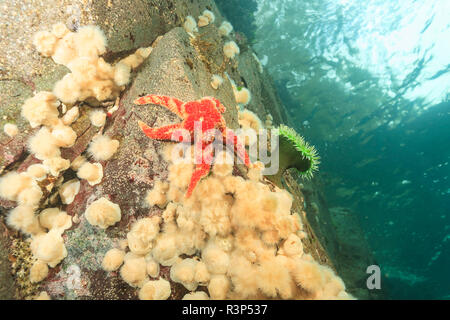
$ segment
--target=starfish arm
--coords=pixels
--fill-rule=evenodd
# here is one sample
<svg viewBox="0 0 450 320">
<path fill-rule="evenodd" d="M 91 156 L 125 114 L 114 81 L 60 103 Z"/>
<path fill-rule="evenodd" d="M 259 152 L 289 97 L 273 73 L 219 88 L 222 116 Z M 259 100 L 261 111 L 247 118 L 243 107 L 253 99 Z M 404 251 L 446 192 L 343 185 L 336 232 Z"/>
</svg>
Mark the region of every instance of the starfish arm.
<svg viewBox="0 0 450 320">
<path fill-rule="evenodd" d="M 209 173 L 211 166 L 210 164 L 198 164 L 200 165 L 196 165 L 193 175 L 192 175 L 190 183 L 186 194 L 186 198 L 189 198 L 192 194 L 193 191 L 200 179 L 207 175 Z"/>
<path fill-rule="evenodd" d="M 223 132 L 223 137 L 224 141 L 227 146 L 232 146 L 234 151 L 237 155 L 244 163 L 247 167 L 250 167 L 250 160 L 248 155 L 245 149 L 245 147 L 241 140 L 236 136 L 232 130 L 227 128 Z"/>
<path fill-rule="evenodd" d="M 178 99 L 171 97 L 151 94 L 135 99 L 134 103 L 138 105 L 153 104 L 160 105 L 165 107 L 180 117 L 185 118 L 183 108 L 184 102 Z"/>
<path fill-rule="evenodd" d="M 196 166 L 191 178 L 186 195 L 186 198 L 189 198 L 192 194 L 193 191 L 200 180 L 200 179 L 204 177 L 210 172 L 214 149 L 212 144 L 208 144 L 203 148 L 202 155 L 202 163 L 197 163 L 196 161 Z"/>
<path fill-rule="evenodd" d="M 147 137 L 158 140 L 167 140 L 182 141 L 183 136 L 179 134 L 175 135 L 173 135 L 175 130 L 182 129 L 182 123 L 179 123 L 165 126 L 157 128 L 152 128 L 147 125 L 143 122 L 142 121 L 138 121 L 139 126 Z M 174 139 L 172 138 L 175 137 Z"/>
</svg>

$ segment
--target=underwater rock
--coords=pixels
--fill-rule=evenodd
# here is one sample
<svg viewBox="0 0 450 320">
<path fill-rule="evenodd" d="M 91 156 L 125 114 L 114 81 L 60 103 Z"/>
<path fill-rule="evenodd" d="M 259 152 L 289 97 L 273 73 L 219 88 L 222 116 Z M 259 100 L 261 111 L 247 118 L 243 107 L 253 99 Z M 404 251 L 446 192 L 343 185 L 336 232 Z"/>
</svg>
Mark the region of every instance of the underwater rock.
<svg viewBox="0 0 450 320">
<path fill-rule="evenodd" d="M 175 115 L 161 107 L 146 105 L 140 106 L 133 103 L 135 97 L 145 94 L 156 92 L 162 95 L 172 96 L 185 101 L 198 100 L 207 89 L 206 95 L 213 95 L 214 89 L 210 87 L 210 75 L 204 64 L 196 58 L 196 51 L 190 44 L 189 35 L 181 28 L 175 28 L 163 36 L 142 68 L 128 91 L 121 100 L 117 118 L 108 133 L 116 138 L 120 135 L 121 143 L 115 157 L 108 162 L 104 170 L 105 177 L 102 183 L 102 191 L 113 197 L 121 207 L 123 212 L 136 217 L 147 213 L 148 209 L 143 207 L 143 200 L 147 191 L 153 187 L 154 181 L 167 179 L 167 165 L 157 153 L 164 143 L 148 139 L 137 125 L 138 119 L 156 127 L 180 121 Z M 224 91 L 217 92 L 215 96 L 226 105 L 234 105 L 231 96 Z M 237 127 L 237 117 L 235 108 L 229 108 L 230 112 L 225 115 L 231 126 Z M 187 59 L 195 62 L 192 70 L 186 63 Z"/>
<path fill-rule="evenodd" d="M 7 300 L 14 299 L 14 281 L 10 270 L 9 255 L 8 248 L 10 245 L 8 237 L 8 233 L 5 226 L 0 224 L 0 300 Z"/>
<path fill-rule="evenodd" d="M 356 214 L 347 208 L 339 207 L 334 207 L 329 209 L 332 226 L 335 230 L 336 238 L 336 251 L 331 254 L 336 255 L 335 264 L 337 269 L 341 277 L 346 281 L 349 292 L 361 299 L 380 299 L 385 298 L 385 289 L 383 285 L 382 290 L 370 290 L 366 289 L 366 282 L 367 278 L 366 267 L 372 265 L 378 265 L 372 255 L 372 251 L 369 246 L 362 230 L 359 224 L 358 219 Z"/>
<path fill-rule="evenodd" d="M 24 101 L 32 96 L 34 91 L 51 90 L 56 82 L 64 76 L 69 70 L 63 66 L 55 64 L 53 60 L 42 56 L 37 52 L 32 44 L 32 38 L 35 33 L 42 30 L 46 30 L 56 22 L 62 22 L 73 31 L 77 30 L 80 26 L 94 24 L 104 31 L 108 41 L 108 50 L 104 56 L 106 62 L 126 56 L 129 52 L 141 47 L 148 47 L 159 36 L 165 33 L 174 27 L 182 24 L 182 20 L 189 14 L 197 17 L 206 7 L 218 14 L 215 4 L 210 0 L 198 0 L 188 3 L 178 0 L 158 0 L 150 2 L 142 0 L 132 1 L 111 1 L 107 0 L 89 1 L 77 0 L 62 4 L 58 1 L 41 1 L 33 0 L 26 3 L 12 0 L 4 0 L 0 9 L 0 16 L 7 18 L 0 20 L 0 127 L 9 122 L 17 124 L 20 134 L 12 139 L 5 134 L 0 134 L 0 170 L 18 160 L 24 153 L 24 143 L 32 132 L 24 118 L 20 117 L 20 108 Z"/>
<path fill-rule="evenodd" d="M 283 103 L 277 93 L 272 79 L 267 72 L 259 73 L 259 64 L 255 59 L 247 41 L 243 35 L 243 39 L 239 45 L 241 49 L 237 71 L 244 87 L 246 87 L 252 94 L 252 99 L 246 107 L 257 114 L 260 119 L 265 119 L 267 113 L 272 114 L 274 123 L 279 124 L 283 123 L 290 126 L 290 121 L 284 108 Z"/>
<path fill-rule="evenodd" d="M 267 73 L 260 73 L 258 64 L 250 48 L 243 45 L 245 39 L 241 37 L 240 44 L 242 51 L 233 63 L 225 64 L 222 50 L 223 41 L 218 35 L 217 27 L 211 24 L 200 29 L 201 35 L 212 49 L 201 51 L 203 43 L 193 41 L 181 26 L 186 15 L 198 16 L 206 7 L 215 13 L 217 21 L 223 21 L 213 1 L 201 0 L 189 2 L 181 1 L 134 1 L 132 6 L 129 2 L 113 2 L 100 0 L 94 2 L 74 1 L 69 7 L 49 9 L 50 1 L 43 6 L 35 1 L 37 11 L 46 10 L 32 29 L 27 20 L 10 21 L 10 27 L 17 32 L 7 41 L 17 41 L 18 47 L 0 46 L 0 56 L 17 55 L 8 62 L 20 61 L 18 69 L 6 64 L 6 72 L 0 75 L 1 79 L 12 75 L 16 78 L 23 79 L 15 89 L 11 82 L 7 91 L 1 92 L 1 103 L 8 102 L 8 108 L 0 108 L 0 121 L 16 119 L 21 134 L 12 139 L 3 134 L 0 139 L 0 166 L 24 170 L 38 161 L 26 152 L 25 144 L 29 136 L 34 133 L 20 116 L 20 107 L 25 99 L 30 97 L 34 90 L 51 90 L 55 82 L 67 72 L 65 68 L 54 64 L 51 59 L 41 57 L 31 48 L 27 48 L 31 34 L 52 25 L 57 20 L 65 21 L 68 26 L 75 29 L 83 25 L 94 23 L 104 30 L 108 41 L 108 51 L 104 59 L 122 58 L 135 48 L 149 46 L 157 37 L 162 36 L 147 59 L 140 67 L 128 87 L 117 102 L 118 109 L 107 118 L 103 133 L 120 142 L 119 148 L 109 161 L 101 161 L 104 177 L 99 184 L 92 186 L 85 180 L 80 181 L 79 191 L 72 202 L 63 208 L 72 218 L 72 228 L 63 235 L 68 254 L 61 264 L 50 270 L 48 277 L 39 284 L 54 299 L 137 299 L 137 292 L 114 274 L 106 274 L 101 267 L 103 256 L 123 238 L 132 223 L 139 217 L 161 215 L 163 210 L 155 206 L 150 209 L 145 205 L 145 195 L 154 185 L 156 180 L 166 180 L 168 175 L 167 164 L 159 155 L 164 143 L 148 139 L 137 125 L 137 119 L 156 127 L 180 121 L 176 116 L 158 106 L 138 106 L 133 104 L 133 100 L 140 95 L 154 93 L 176 97 L 184 101 L 191 101 L 208 95 L 216 97 L 228 108 L 224 116 L 229 128 L 239 128 L 235 99 L 230 82 L 226 80 L 216 91 L 210 84 L 213 71 L 223 68 L 237 84 L 250 88 L 253 97 L 249 107 L 262 118 L 268 113 L 273 114 L 275 123 L 289 123 L 280 100 Z M 123 218 L 113 226 L 103 230 L 90 226 L 83 214 L 88 204 L 103 197 L 120 206 Z M 72 161 L 85 151 L 98 129 L 90 124 L 88 108 L 80 105 L 80 116 L 72 126 L 78 137 L 73 147 L 61 149 L 61 156 Z M 308 242 L 304 246 L 318 262 L 331 265 L 330 261 L 305 219 Z M 0 250 L 0 288 L 12 288 L 10 279 L 2 277 L 2 267 L 10 264 Z M 183 286 L 172 283 L 172 298 L 182 298 L 187 292 Z M 293 190 L 297 210 L 303 200 L 300 191 Z M 0 202 L 1 214 L 16 204 Z M 161 267 L 160 274 L 168 280 L 170 271 L 169 267 Z M 75 178 L 75 171 L 68 170 L 64 174 L 65 181 Z M 13 1 L 6 0 L 5 7 L 12 11 L 17 10 Z M 7 289 L 7 294 L 14 294 L 15 290 Z M 45 201 L 51 200 L 48 193 Z"/>
</svg>

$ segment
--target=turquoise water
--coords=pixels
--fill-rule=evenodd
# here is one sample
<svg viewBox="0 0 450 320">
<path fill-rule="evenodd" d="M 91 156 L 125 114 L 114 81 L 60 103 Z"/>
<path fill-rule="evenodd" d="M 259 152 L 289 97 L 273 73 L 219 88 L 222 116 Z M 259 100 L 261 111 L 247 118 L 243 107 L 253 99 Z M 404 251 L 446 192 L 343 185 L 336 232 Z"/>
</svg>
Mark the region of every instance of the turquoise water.
<svg viewBox="0 0 450 320">
<path fill-rule="evenodd" d="M 385 283 L 391 299 L 450 299 L 450 45 L 450 1 L 444 0 L 361 1 L 357 0 L 318 0 L 312 1 L 290 0 L 257 0 L 258 8 L 254 14 L 256 29 L 253 45 L 263 63 L 276 82 L 280 95 L 297 130 L 316 146 L 322 158 L 320 178 L 325 182 L 327 198 L 330 206 L 345 206 L 357 213 L 370 245 L 386 279 Z"/>
</svg>

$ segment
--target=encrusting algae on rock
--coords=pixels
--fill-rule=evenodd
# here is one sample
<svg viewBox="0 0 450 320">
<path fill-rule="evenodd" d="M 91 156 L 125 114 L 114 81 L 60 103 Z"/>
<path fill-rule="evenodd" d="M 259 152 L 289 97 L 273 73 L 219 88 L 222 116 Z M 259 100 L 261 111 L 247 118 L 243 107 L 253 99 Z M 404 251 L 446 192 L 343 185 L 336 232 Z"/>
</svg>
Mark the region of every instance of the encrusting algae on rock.
<svg viewBox="0 0 450 320">
<path fill-rule="evenodd" d="M 33 265 L 36 260 L 33 256 L 30 247 L 30 241 L 24 241 L 21 239 L 13 239 L 11 245 L 10 249 L 11 271 L 15 278 L 16 286 L 16 292 L 15 294 L 17 298 L 22 299 L 38 294 L 39 286 L 38 282 L 31 281 L 30 274 Z"/>
</svg>

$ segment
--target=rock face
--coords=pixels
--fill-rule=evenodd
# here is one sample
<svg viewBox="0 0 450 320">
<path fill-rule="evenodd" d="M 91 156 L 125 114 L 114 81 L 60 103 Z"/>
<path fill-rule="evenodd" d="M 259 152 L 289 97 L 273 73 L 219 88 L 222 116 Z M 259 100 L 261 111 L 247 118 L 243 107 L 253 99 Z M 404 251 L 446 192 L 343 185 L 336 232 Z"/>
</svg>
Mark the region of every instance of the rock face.
<svg viewBox="0 0 450 320">
<path fill-rule="evenodd" d="M 14 281 L 11 272 L 8 248 L 10 244 L 8 237 L 8 232 L 6 228 L 7 227 L 0 223 L 0 300 L 7 300 L 14 299 L 15 288 L 14 287 Z"/>
<path fill-rule="evenodd" d="M 339 207 L 329 208 L 326 200 L 323 195 L 321 186 L 317 181 L 321 179 L 317 179 L 313 182 L 305 183 L 300 184 L 300 191 L 304 196 L 306 217 L 320 243 L 324 248 L 332 262 L 337 272 L 344 281 L 349 292 L 360 299 L 385 299 L 387 295 L 384 285 L 381 290 L 371 290 L 367 289 L 366 281 L 369 275 L 365 272 L 368 266 L 377 264 L 361 228 L 356 214 L 348 209 Z"/>
<path fill-rule="evenodd" d="M 337 207 L 329 209 L 332 225 L 334 228 L 337 239 L 336 244 L 336 248 L 333 254 L 339 257 L 335 267 L 340 270 L 340 274 L 345 280 L 349 278 L 354 287 L 348 289 L 352 291 L 358 296 L 365 299 L 382 299 L 387 294 L 384 286 L 379 290 L 367 290 L 366 282 L 368 275 L 365 271 L 369 265 L 378 265 L 371 254 L 371 251 L 360 227 L 355 213 L 345 208 Z"/>
<path fill-rule="evenodd" d="M 39 1 L 35 0 L 25 2 L 13 0 L 4 0 L 0 9 L 0 125 L 2 129 L 5 123 L 16 123 L 21 133 L 13 139 L 3 134 L 0 137 L 0 173 L 6 167 L 17 161 L 24 154 L 26 138 L 31 132 L 27 123 L 20 115 L 20 107 L 26 99 L 33 95 L 33 91 L 52 90 L 55 82 L 63 77 L 69 71 L 63 66 L 57 65 L 50 59 L 40 56 L 32 44 L 32 37 L 37 31 L 46 30 L 56 22 L 63 22 L 73 31 L 82 26 L 92 24 L 99 26 L 105 33 L 108 40 L 108 51 L 105 56 L 106 60 L 123 56 L 140 47 L 147 47 L 158 37 L 176 26 L 180 26 L 187 15 L 198 16 L 206 8 L 219 14 L 213 1 L 199 0 L 188 2 L 180 0 L 126 1 L 113 1 L 109 0 L 91 1 L 78 0 L 74 1 L 60 0 Z"/>
<path fill-rule="evenodd" d="M 108 38 L 108 50 L 104 58 L 110 63 L 138 48 L 153 45 L 153 52 L 133 75 L 133 79 L 118 101 L 118 110 L 109 118 L 103 132 L 120 141 L 119 149 L 112 159 L 102 162 L 105 177 L 99 185 L 91 186 L 83 179 L 79 192 L 71 205 L 62 205 L 55 193 L 49 193 L 41 207 L 50 205 L 64 209 L 75 221 L 71 229 L 63 233 L 68 255 L 61 264 L 51 270 L 46 280 L 24 293 L 22 283 L 17 295 L 7 271 L 9 262 L 6 244 L 12 239 L 22 238 L 20 234 L 7 232 L 0 236 L 0 298 L 23 298 L 41 290 L 47 291 L 53 298 L 70 299 L 137 299 L 136 290 L 121 280 L 117 273 L 106 273 L 100 268 L 104 254 L 126 236 L 131 223 L 142 216 L 161 214 L 161 208 L 146 206 L 144 199 L 146 192 L 153 187 L 155 181 L 167 179 L 167 163 L 159 156 L 163 142 L 148 139 L 138 127 L 137 121 L 142 120 L 150 126 L 161 126 L 180 121 L 174 114 L 159 106 L 137 106 L 132 103 L 136 97 L 150 93 L 172 96 L 185 101 L 195 100 L 205 96 L 215 96 L 228 108 L 225 117 L 228 128 L 238 128 L 236 103 L 231 85 L 227 80 L 215 91 L 210 84 L 212 74 L 226 72 L 238 85 L 247 87 L 252 93 L 252 100 L 247 107 L 264 119 L 268 113 L 272 114 L 275 124 L 289 123 L 271 80 L 266 72 L 261 73 L 256 59 L 244 36 L 237 34 L 236 40 L 241 50 L 239 57 L 233 61 L 224 60 L 222 48 L 225 40 L 218 36 L 217 27 L 223 20 L 213 1 L 206 0 L 188 1 L 175 0 L 131 1 L 45 1 L 31 1 L 24 5 L 12 0 L 5 0 L 0 11 L 0 32 L 6 32 L 0 39 L 1 68 L 0 73 L 0 125 L 10 121 L 18 125 L 21 134 L 13 138 L 0 134 L 0 174 L 12 170 L 23 171 L 37 160 L 26 151 L 26 141 L 34 131 L 20 115 L 20 108 L 24 100 L 32 96 L 34 91 L 49 90 L 68 70 L 39 55 L 31 46 L 31 35 L 38 30 L 47 29 L 55 22 L 62 21 L 74 29 L 87 24 L 99 25 Z M 121 221 L 106 231 L 90 226 L 83 214 L 88 204 L 103 196 L 118 204 L 123 212 Z M 85 151 L 89 142 L 99 129 L 90 125 L 87 115 L 88 108 L 80 103 L 81 115 L 73 126 L 79 138 L 73 147 L 62 150 L 62 157 L 72 160 Z M 193 40 L 180 26 L 187 15 L 198 16 L 205 9 L 212 10 L 216 16 L 215 24 L 200 29 L 199 35 Z M 304 222 L 308 237 L 305 248 L 317 261 L 331 265 L 331 261 L 315 235 L 304 212 Z M 291 178 L 288 189 L 295 197 L 294 208 L 301 213 L 304 203 L 303 195 Z M 1 200 L 0 205 L 0 227 L 8 209 L 17 205 L 13 202 Z M 173 284 L 171 299 L 180 299 L 186 291 L 180 284 Z M 64 173 L 64 181 L 75 178 L 75 172 L 68 170 Z M 161 267 L 161 275 L 168 279 L 169 268 Z"/>
</svg>

